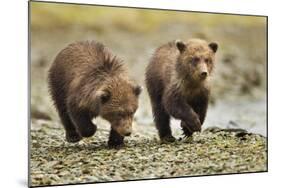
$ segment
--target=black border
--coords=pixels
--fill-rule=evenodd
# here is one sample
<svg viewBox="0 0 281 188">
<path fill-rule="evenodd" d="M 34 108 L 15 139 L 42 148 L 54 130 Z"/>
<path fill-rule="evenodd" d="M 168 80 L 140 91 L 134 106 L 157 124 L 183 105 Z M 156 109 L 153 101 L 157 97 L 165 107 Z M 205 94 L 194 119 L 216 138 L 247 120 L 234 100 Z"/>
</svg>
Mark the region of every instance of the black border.
<svg viewBox="0 0 281 188">
<path fill-rule="evenodd" d="M 74 185 L 97 184 L 105 183 L 124 182 L 137 181 L 150 180 L 173 179 L 179 178 L 196 177 L 218 176 L 229 175 L 251 174 L 256 173 L 264 173 L 268 172 L 268 155 L 269 157 L 268 150 L 268 113 L 268 15 L 241 14 L 233 13 L 212 12 L 204 11 L 180 10 L 172 9 L 151 8 L 127 6 L 107 5 L 95 4 L 81 3 L 63 2 L 51 1 L 29 0 L 28 3 L 28 63 L 28 101 L 28 143 L 28 187 L 46 187 L 61 186 Z M 31 183 L 30 164 L 31 154 L 30 150 L 31 142 L 31 7 L 31 2 L 39 3 L 54 4 L 61 4 L 91 6 L 107 7 L 124 8 L 129 8 L 136 9 L 168 11 L 199 13 L 212 14 L 219 14 L 237 16 L 263 17 L 266 19 L 266 78 L 266 149 L 267 153 L 266 164 L 266 170 L 264 171 L 245 172 L 235 173 L 213 174 L 184 176 L 174 177 L 157 178 L 153 178 L 126 180 L 111 181 L 99 182 L 71 183 L 67 184 L 41 185 L 37 186 L 32 186 Z"/>
</svg>

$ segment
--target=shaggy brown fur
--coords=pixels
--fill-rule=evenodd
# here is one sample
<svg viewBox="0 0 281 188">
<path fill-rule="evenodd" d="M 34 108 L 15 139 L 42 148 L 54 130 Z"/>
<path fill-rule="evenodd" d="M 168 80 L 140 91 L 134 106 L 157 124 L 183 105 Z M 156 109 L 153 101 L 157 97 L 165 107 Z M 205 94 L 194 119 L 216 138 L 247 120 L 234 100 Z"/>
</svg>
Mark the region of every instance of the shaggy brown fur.
<svg viewBox="0 0 281 188">
<path fill-rule="evenodd" d="M 218 46 L 215 42 L 209 44 L 205 41 L 198 39 L 192 39 L 185 42 L 179 41 L 170 42 L 158 48 L 154 54 L 146 70 L 146 84 L 151 101 L 154 120 L 161 140 L 170 142 L 176 140 L 172 135 L 169 123 L 170 123 L 170 116 L 181 120 L 181 125 L 186 136 L 190 136 L 194 131 L 200 131 L 206 115 L 207 108 L 210 89 L 208 84 L 209 76 L 212 72 L 214 65 L 215 56 Z"/>
<path fill-rule="evenodd" d="M 66 132 L 66 140 L 69 142 L 77 142 L 84 137 L 91 137 L 96 131 L 97 127 L 91 120 L 99 115 L 111 123 L 111 130 L 108 144 L 111 146 L 118 146 L 123 145 L 123 138 L 130 135 L 131 131 L 133 116 L 138 107 L 138 96 L 141 91 L 140 87 L 136 85 L 129 79 L 126 68 L 116 56 L 113 56 L 111 52 L 101 43 L 84 41 L 71 44 L 61 51 L 57 56 L 49 71 L 49 86 L 51 95 L 60 118 Z"/>
</svg>

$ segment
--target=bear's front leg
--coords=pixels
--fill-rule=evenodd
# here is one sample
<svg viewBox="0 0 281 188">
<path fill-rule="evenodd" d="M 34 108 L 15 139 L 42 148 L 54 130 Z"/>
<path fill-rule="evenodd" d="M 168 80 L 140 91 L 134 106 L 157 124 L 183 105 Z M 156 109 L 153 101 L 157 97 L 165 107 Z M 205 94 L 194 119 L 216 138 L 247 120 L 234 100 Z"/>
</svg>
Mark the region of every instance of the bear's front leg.
<svg viewBox="0 0 281 188">
<path fill-rule="evenodd" d="M 189 134 L 197 131 L 201 131 L 201 123 L 198 116 L 194 111 L 191 106 L 186 103 L 183 99 L 184 99 L 184 97 L 179 95 L 172 91 L 167 93 L 164 96 L 163 100 L 164 106 L 165 108 L 168 113 L 175 118 L 178 119 L 182 120 L 186 129 L 188 129 L 190 133 Z"/>
<path fill-rule="evenodd" d="M 108 146 L 111 148 L 119 149 L 120 148 L 124 146 L 124 137 L 122 136 L 118 133 L 112 128 L 111 129 L 108 142 Z"/>
<path fill-rule="evenodd" d="M 192 105 L 191 105 L 196 113 L 197 114 L 198 114 L 201 124 L 202 126 L 203 124 L 205 119 L 208 106 L 208 95 L 203 95 L 199 97 L 198 97 Z"/>
</svg>

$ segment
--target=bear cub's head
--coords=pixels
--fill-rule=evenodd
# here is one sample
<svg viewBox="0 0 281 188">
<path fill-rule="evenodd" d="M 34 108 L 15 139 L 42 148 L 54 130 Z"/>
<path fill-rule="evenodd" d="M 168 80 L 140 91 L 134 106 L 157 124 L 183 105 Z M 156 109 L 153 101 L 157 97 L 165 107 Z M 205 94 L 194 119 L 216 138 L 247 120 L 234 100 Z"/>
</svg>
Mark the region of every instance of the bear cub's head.
<svg viewBox="0 0 281 188">
<path fill-rule="evenodd" d="M 141 87 L 126 80 L 113 80 L 104 87 L 100 89 L 96 92 L 96 98 L 98 98 L 100 102 L 99 115 L 106 120 L 109 121 L 113 129 L 122 136 L 128 136 L 132 133 L 132 129 L 133 117 L 138 107 L 138 97 L 140 94 L 142 89 Z"/>
<path fill-rule="evenodd" d="M 206 81 L 213 70 L 215 58 L 215 52 L 216 54 L 218 48 L 218 44 L 214 42 L 208 43 L 206 41 L 199 39 L 191 39 L 186 42 L 186 43 L 182 41 L 178 40 L 175 41 L 177 49 L 179 50 L 179 54 L 176 66 L 176 70 L 177 70 L 179 76 L 187 80 L 196 84 Z"/>
</svg>

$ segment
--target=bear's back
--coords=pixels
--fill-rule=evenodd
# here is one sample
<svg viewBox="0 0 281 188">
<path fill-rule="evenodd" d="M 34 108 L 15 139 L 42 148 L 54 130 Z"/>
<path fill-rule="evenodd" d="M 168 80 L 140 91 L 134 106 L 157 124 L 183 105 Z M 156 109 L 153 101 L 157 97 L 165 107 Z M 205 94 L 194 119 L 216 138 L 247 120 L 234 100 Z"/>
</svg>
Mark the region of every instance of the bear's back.
<svg viewBox="0 0 281 188">
<path fill-rule="evenodd" d="M 164 89 L 165 85 L 169 85 L 168 84 L 171 80 L 172 75 L 175 68 L 175 66 L 177 59 L 179 55 L 179 52 L 175 44 L 175 41 L 172 41 L 163 45 L 156 49 L 151 59 L 149 64 L 146 69 L 146 78 L 147 86 L 150 87 L 157 87 L 161 90 Z"/>
<path fill-rule="evenodd" d="M 99 86 L 104 80 L 109 78 L 114 75 L 119 74 L 124 71 L 121 61 L 108 50 L 103 44 L 93 41 L 84 41 L 80 42 L 72 43 L 58 53 L 49 71 L 49 82 L 51 87 L 59 88 L 59 90 L 64 90 L 64 92 L 68 92 L 70 90 L 76 90 L 83 87 L 93 87 L 98 88 Z"/>
</svg>

